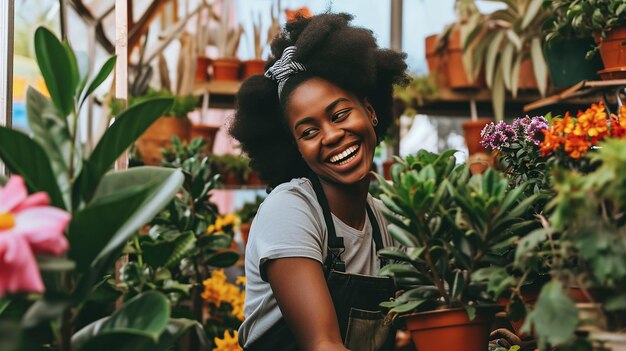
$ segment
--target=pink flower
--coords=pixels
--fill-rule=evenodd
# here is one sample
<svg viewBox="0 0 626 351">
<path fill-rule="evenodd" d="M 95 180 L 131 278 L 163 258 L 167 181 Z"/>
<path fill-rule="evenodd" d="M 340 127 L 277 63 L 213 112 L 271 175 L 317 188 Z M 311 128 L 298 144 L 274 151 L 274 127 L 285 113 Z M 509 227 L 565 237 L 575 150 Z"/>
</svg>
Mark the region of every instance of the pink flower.
<svg viewBox="0 0 626 351">
<path fill-rule="evenodd" d="M 5 187 L 0 187 L 0 298 L 6 293 L 25 292 L 44 292 L 44 286 L 34 254 L 48 254 L 59 255 L 68 250 L 68 243 L 63 233 L 71 218 L 68 213 L 60 209 L 49 206 L 50 201 L 48 195 L 42 191 L 29 196 L 22 177 L 12 175 Z"/>
</svg>

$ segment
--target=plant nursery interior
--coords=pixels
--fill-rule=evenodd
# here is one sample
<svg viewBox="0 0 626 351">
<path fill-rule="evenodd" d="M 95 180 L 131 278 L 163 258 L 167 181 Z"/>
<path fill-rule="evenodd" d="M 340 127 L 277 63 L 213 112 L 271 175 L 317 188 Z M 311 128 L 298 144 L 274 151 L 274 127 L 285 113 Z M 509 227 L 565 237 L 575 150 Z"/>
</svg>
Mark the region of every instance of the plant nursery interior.
<svg viewBox="0 0 626 351">
<path fill-rule="evenodd" d="M 626 351 L 626 0 L 0 0 L 0 351 L 335 351 Z"/>
</svg>

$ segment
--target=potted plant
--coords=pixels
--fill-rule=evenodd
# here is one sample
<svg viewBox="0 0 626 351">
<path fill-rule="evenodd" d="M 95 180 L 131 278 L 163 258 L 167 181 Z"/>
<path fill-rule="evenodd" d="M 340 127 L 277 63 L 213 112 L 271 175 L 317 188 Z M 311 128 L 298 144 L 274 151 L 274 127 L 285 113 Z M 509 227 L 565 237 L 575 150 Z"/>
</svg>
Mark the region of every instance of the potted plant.
<svg viewBox="0 0 626 351">
<path fill-rule="evenodd" d="M 248 178 L 250 172 L 249 159 L 241 155 L 227 154 L 222 155 L 216 155 L 212 157 L 212 161 L 216 166 L 221 177 L 222 182 L 226 185 L 235 186 L 245 184 Z"/>
<path fill-rule="evenodd" d="M 513 97 L 516 97 L 519 89 L 538 89 L 543 97 L 547 91 L 548 79 L 547 65 L 543 56 L 542 45 L 543 35 L 540 29 L 548 13 L 543 9 L 541 0 L 522 0 L 516 1 L 496 0 L 507 7 L 487 15 L 486 20 L 475 22 L 463 44 L 464 54 L 472 57 L 471 73 L 474 77 L 484 68 L 485 81 L 492 94 L 492 103 L 496 120 L 503 120 L 506 91 L 510 91 Z"/>
<path fill-rule="evenodd" d="M 626 109 L 622 108 L 619 117 L 612 115 L 608 126 L 603 106 L 595 105 L 575 118 L 568 115 L 551 126 L 542 145 L 542 151 L 555 159 L 556 166 L 552 180 L 555 196 L 548 206 L 544 228 L 535 231 L 520 241 L 516 254 L 516 263 L 525 270 L 540 258 L 549 262 L 551 280 L 541 291 L 536 306 L 528 316 L 524 327 L 526 331 L 533 330 L 542 349 L 548 345 L 563 346 L 578 342 L 574 332 L 578 329 L 588 334 L 593 342 L 602 341 L 614 350 L 622 350 L 626 345 L 626 337 L 623 333 L 626 319 L 626 272 L 623 268 L 626 263 L 626 233 L 623 219 L 626 208 L 624 200 L 624 153 L 626 130 Z M 582 295 L 586 301 L 576 301 L 577 295 Z M 550 323 L 556 320 L 564 322 L 556 325 Z M 573 149 L 566 145 L 580 145 Z"/>
<path fill-rule="evenodd" d="M 464 55 L 462 48 L 473 28 L 479 23 L 484 20 L 483 15 L 478 9 L 474 0 L 455 0 L 455 10 L 457 21 L 446 26 L 441 34 L 435 37 L 433 36 L 426 37 L 426 51 L 429 67 L 429 72 L 434 75 L 436 80 L 440 87 L 448 87 L 456 89 L 478 88 L 485 83 L 480 79 L 477 74 L 472 74 L 469 67 L 473 67 L 472 63 L 473 59 L 471 55 Z"/>
<path fill-rule="evenodd" d="M 263 53 L 265 49 L 280 31 L 280 26 L 278 17 L 274 12 L 274 4 L 272 3 L 270 12 L 271 18 L 271 22 L 267 30 L 265 41 L 264 44 L 261 39 L 262 24 L 261 13 L 258 14 L 258 19 L 256 22 L 253 18 L 253 40 L 254 58 L 243 62 L 243 74 L 242 79 L 246 79 L 252 75 L 263 74 L 265 70 L 264 67 L 266 62 L 263 58 Z"/>
<path fill-rule="evenodd" d="M 495 303 L 494 287 L 475 278 L 487 274 L 495 267 L 505 266 L 508 259 L 501 251 L 510 251 L 516 241 L 528 232 L 530 209 L 539 196 L 522 197 L 525 185 L 508 191 L 508 181 L 504 175 L 492 169 L 483 174 L 470 175 L 465 165 L 456 165 L 455 150 L 446 151 L 440 155 L 421 150 L 415 155 L 400 159 L 392 168 L 392 184 L 387 183 L 379 175 L 379 183 L 382 190 L 381 199 L 389 210 L 384 216 L 391 222 L 388 227 L 390 235 L 408 249 L 389 248 L 379 251 L 379 255 L 399 262 L 382 267 L 381 274 L 395 276 L 398 288 L 402 291 L 395 300 L 380 304 L 388 309 L 390 317 L 402 316 L 417 348 L 421 351 L 438 350 L 486 350 L 491 322 L 498 308 Z"/>
<path fill-rule="evenodd" d="M 626 38 L 626 14 L 624 10 L 625 4 L 621 1 L 601 0 L 597 1 L 583 0 L 558 0 L 555 5 L 564 10 L 564 17 L 562 22 L 557 19 L 553 28 L 557 31 L 562 28 L 570 29 L 566 22 L 571 23 L 572 31 L 581 36 L 594 36 L 597 46 L 588 52 L 589 56 L 593 55 L 594 51 L 599 50 L 604 66 L 604 70 L 598 72 L 603 79 L 617 79 L 626 77 L 626 67 L 626 48 L 622 48 L 622 43 Z"/>
<path fill-rule="evenodd" d="M 597 72 L 603 69 L 601 58 L 596 55 L 588 55 L 589 50 L 592 50 L 595 46 L 593 35 L 590 31 L 577 29 L 573 26 L 580 26 L 580 22 L 573 20 L 581 15 L 577 10 L 571 11 L 572 0 L 556 0 L 550 2 L 547 10 L 549 14 L 543 25 L 546 43 L 544 51 L 549 68 L 552 86 L 564 88 L 569 87 L 584 80 L 595 80 L 599 79 Z"/>
<path fill-rule="evenodd" d="M 143 131 L 161 115 L 174 102 L 169 98 L 154 98 L 137 104 L 119 114 L 111 126 L 103 134 L 93 151 L 84 153 L 78 136 L 80 106 L 107 78 L 115 66 L 115 57 L 109 58 L 92 80 L 80 73 L 74 52 L 68 42 L 62 42 L 46 29 L 40 26 L 35 33 L 35 45 L 38 64 L 50 93 L 50 99 L 31 87 L 27 92 L 28 118 L 32 133 L 31 137 L 8 127 L 0 127 L 0 158 L 10 172 L 21 176 L 29 191 L 41 192 L 20 205 L 25 208 L 46 202 L 72 215 L 64 236 L 65 248 L 61 250 L 44 236 L 47 229 L 30 231 L 38 236 L 30 244 L 40 249 L 67 251 L 64 257 L 41 259 L 27 275 L 20 275 L 21 280 L 32 281 L 35 274 L 43 273 L 43 287 L 36 292 L 28 287 L 24 291 L 37 293 L 3 296 L 1 316 L 3 327 L 0 343 L 3 347 L 33 350 L 50 348 L 62 350 L 167 350 L 188 330 L 202 328 L 197 322 L 183 318 L 172 318 L 167 298 L 159 292 L 146 292 L 126 301 L 114 311 L 115 300 L 120 296 L 107 282 L 127 240 L 170 201 L 184 180 L 180 170 L 144 167 L 112 172 L 113 164 Z M 11 223 L 3 213 L 3 239 L 5 244 L 20 238 L 6 228 Z M 16 266 L 3 263 L 3 288 L 15 272 Z M 10 200 L 0 199 L 5 206 L 21 197 L 26 198 L 27 189 L 19 189 Z M 29 252 L 22 249 L 18 259 L 21 265 Z M 94 306 L 98 308 L 99 314 L 88 313 Z"/>
<path fill-rule="evenodd" d="M 242 207 L 237 210 L 237 214 L 240 219 L 240 231 L 242 239 L 245 246 L 247 243 L 250 229 L 252 221 L 256 215 L 259 207 L 265 198 L 264 196 L 256 195 L 253 201 L 245 202 Z"/>
<path fill-rule="evenodd" d="M 192 95 L 178 96 L 166 90 L 149 89 L 147 93 L 143 96 L 131 99 L 130 104 L 131 106 L 155 97 L 168 97 L 174 99 L 174 104 L 164 112 L 164 115 L 148 128 L 137 140 L 135 144 L 139 154 L 146 165 L 160 165 L 161 156 L 161 148 L 171 145 L 171 138 L 174 134 L 184 141 L 188 141 L 190 137 L 192 128 L 191 122 L 187 116 L 188 113 L 194 110 L 197 105 L 198 98 Z"/>
<path fill-rule="evenodd" d="M 218 56 L 213 63 L 213 79 L 220 81 L 238 81 L 240 76 L 239 71 L 241 63 L 236 55 L 241 35 L 243 32 L 243 28 L 241 25 L 233 26 L 231 22 L 233 4 L 231 0 L 224 0 L 222 5 L 219 23 L 219 28 L 217 42 Z"/>
</svg>

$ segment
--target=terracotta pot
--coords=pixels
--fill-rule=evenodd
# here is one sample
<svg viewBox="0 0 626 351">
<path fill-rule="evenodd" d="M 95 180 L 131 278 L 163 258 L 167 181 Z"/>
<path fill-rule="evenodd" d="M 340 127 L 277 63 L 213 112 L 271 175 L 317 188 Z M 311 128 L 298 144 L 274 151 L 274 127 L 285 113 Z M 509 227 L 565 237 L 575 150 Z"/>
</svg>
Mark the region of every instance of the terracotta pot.
<svg viewBox="0 0 626 351">
<path fill-rule="evenodd" d="M 181 118 L 169 116 L 163 116 L 155 121 L 137 140 L 135 143 L 137 150 L 145 165 L 159 165 L 162 157 L 160 149 L 171 146 L 171 140 L 172 136 L 176 135 L 183 141 L 189 141 L 192 126 L 189 118 Z"/>
<path fill-rule="evenodd" d="M 242 178 L 237 174 L 230 172 L 226 172 L 228 173 L 220 173 L 222 174 L 222 178 L 221 178 L 224 185 L 231 186 L 239 186 L 243 184 L 244 182 Z"/>
<path fill-rule="evenodd" d="M 447 76 L 447 58 L 444 60 L 444 50 L 438 50 L 439 39 L 438 39 L 439 35 L 436 34 L 426 37 L 425 41 L 426 57 L 430 76 L 434 77 L 436 86 L 440 88 L 448 87 Z"/>
<path fill-rule="evenodd" d="M 393 159 L 387 159 L 389 160 L 385 160 L 382 165 L 383 167 L 383 175 L 384 179 L 389 180 L 391 180 L 391 166 L 397 162 Z"/>
<path fill-rule="evenodd" d="M 606 79 L 604 74 L 603 76 L 603 71 L 607 72 L 618 71 L 623 70 L 626 65 L 626 27 L 618 27 L 620 28 L 615 28 L 607 33 L 607 38 L 599 40 L 599 48 L 601 57 L 604 64 L 604 70 L 599 72 L 604 79 Z"/>
<path fill-rule="evenodd" d="M 534 306 L 538 298 L 540 292 L 543 286 L 543 284 L 532 283 L 532 284 L 522 286 L 521 291 L 521 298 L 524 303 L 531 306 Z M 523 317 L 517 320 L 514 320 L 507 316 L 512 328 L 514 333 L 520 337 L 527 335 L 521 332 L 522 327 L 526 319 Z M 504 307 L 507 314 L 508 314 L 508 307 L 509 298 L 502 297 L 498 299 L 498 304 Z"/>
<path fill-rule="evenodd" d="M 209 68 L 211 65 L 212 60 L 209 58 L 205 56 L 198 56 L 196 62 L 195 80 L 199 82 L 205 81 L 209 79 L 210 77 L 209 72 Z"/>
<path fill-rule="evenodd" d="M 480 134 L 481 134 L 482 129 L 489 123 L 493 121 L 489 119 L 479 119 L 475 121 L 468 121 L 463 123 L 462 126 L 464 133 L 465 139 L 468 149 L 468 154 L 472 155 L 479 152 L 486 153 L 486 149 L 479 143 L 482 139 Z"/>
<path fill-rule="evenodd" d="M 479 88 L 484 85 L 484 74 L 480 73 L 478 75 L 472 82 L 467 79 L 467 74 L 463 64 L 462 55 L 462 47 L 460 34 L 460 30 L 454 29 L 451 33 L 449 39 L 448 46 L 446 50 L 446 54 L 443 59 L 448 61 L 446 62 L 447 74 L 447 81 L 452 89 L 456 89 Z"/>
<path fill-rule="evenodd" d="M 207 143 L 206 146 L 206 152 L 211 155 L 214 145 L 216 136 L 218 131 L 219 131 L 220 127 L 211 126 L 207 125 L 199 125 L 193 124 L 191 131 L 191 140 L 197 137 L 201 137 L 205 139 Z"/>
<path fill-rule="evenodd" d="M 467 160 L 468 167 L 471 174 L 480 174 L 485 173 L 488 168 L 493 166 L 493 158 L 491 155 L 484 152 L 477 152 L 470 155 Z"/>
<path fill-rule="evenodd" d="M 518 84 L 518 88 L 523 90 L 527 90 L 531 89 L 536 90 L 538 89 L 538 85 L 535 76 L 534 70 L 532 64 L 532 59 L 526 59 L 521 62 L 520 66 L 520 70 Z"/>
<path fill-rule="evenodd" d="M 240 65 L 241 63 L 239 59 L 235 58 L 222 58 L 214 60 L 213 65 L 213 80 L 230 81 L 238 81 L 240 76 L 239 73 Z"/>
<path fill-rule="evenodd" d="M 252 186 L 259 186 L 267 184 L 260 178 L 260 177 L 257 171 L 250 171 L 247 178 L 246 184 Z"/>
<path fill-rule="evenodd" d="M 264 68 L 266 61 L 262 60 L 258 60 L 254 59 L 256 60 L 248 60 L 243 62 L 243 72 L 242 79 L 246 79 L 250 77 L 251 76 L 259 74 L 264 74 L 265 70 Z"/>
<path fill-rule="evenodd" d="M 241 223 L 240 226 L 240 232 L 244 246 L 244 248 L 248 241 L 250 229 L 251 227 L 251 223 Z"/>
<path fill-rule="evenodd" d="M 465 310 L 461 308 L 456 308 L 417 313 L 404 316 L 408 331 L 410 331 L 413 342 L 419 351 L 432 351 L 453 350 L 476 351 L 486 351 L 488 347 L 490 327 L 495 315 L 495 309 L 478 309 L 475 318 L 470 321 Z"/>
</svg>

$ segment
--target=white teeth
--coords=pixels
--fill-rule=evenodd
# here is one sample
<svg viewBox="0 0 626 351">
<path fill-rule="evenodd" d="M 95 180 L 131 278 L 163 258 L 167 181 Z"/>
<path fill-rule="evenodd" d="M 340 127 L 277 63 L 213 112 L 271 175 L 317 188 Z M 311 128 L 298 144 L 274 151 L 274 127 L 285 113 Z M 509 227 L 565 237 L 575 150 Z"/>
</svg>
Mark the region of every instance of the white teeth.
<svg viewBox="0 0 626 351">
<path fill-rule="evenodd" d="M 341 165 L 346 163 L 351 160 L 354 156 L 354 155 L 347 159 L 343 159 L 345 158 L 352 154 L 359 149 L 360 145 L 355 145 L 348 148 L 342 152 L 336 155 L 333 156 L 328 160 L 332 163 L 338 163 Z"/>
</svg>

